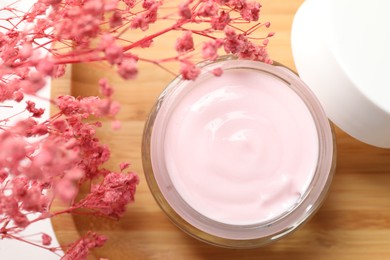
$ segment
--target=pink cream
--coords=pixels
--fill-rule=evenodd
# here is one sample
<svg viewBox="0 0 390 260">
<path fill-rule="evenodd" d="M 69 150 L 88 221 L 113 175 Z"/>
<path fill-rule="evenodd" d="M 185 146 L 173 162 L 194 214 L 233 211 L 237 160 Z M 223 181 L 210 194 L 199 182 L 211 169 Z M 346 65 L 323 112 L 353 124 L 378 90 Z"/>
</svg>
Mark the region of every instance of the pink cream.
<svg viewBox="0 0 390 260">
<path fill-rule="evenodd" d="M 193 82 L 190 90 L 183 94 L 174 106 L 164 129 L 154 128 L 164 139 L 163 151 L 166 168 L 173 185 L 185 202 L 202 215 L 218 222 L 235 225 L 246 225 L 269 221 L 292 209 L 302 198 L 308 188 L 316 169 L 319 149 L 317 130 L 312 115 L 302 100 L 283 80 L 266 73 L 253 70 L 236 69 L 225 71 L 221 77 L 213 77 Z"/>
</svg>

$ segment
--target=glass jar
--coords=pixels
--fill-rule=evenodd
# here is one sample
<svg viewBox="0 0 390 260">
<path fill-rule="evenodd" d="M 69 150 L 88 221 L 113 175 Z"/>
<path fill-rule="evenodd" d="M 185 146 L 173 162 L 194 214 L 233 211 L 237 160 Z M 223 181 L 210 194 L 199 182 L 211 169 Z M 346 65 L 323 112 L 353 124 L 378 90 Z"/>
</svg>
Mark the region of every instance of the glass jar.
<svg viewBox="0 0 390 260">
<path fill-rule="evenodd" d="M 142 149 L 143 166 L 146 179 L 150 189 L 158 204 L 175 225 L 192 236 L 202 241 L 218 246 L 234 248 L 254 248 L 275 241 L 290 233 L 307 220 L 319 207 L 324 199 L 330 184 L 335 166 L 335 144 L 332 126 L 315 96 L 301 80 L 298 76 L 278 63 L 271 65 L 253 61 L 239 60 L 226 56 L 214 62 L 205 62 L 198 65 L 202 72 L 195 81 L 187 81 L 179 77 L 172 81 L 162 93 L 152 109 L 144 130 Z M 294 202 L 285 209 L 271 217 L 257 221 L 253 220 L 245 222 L 223 221 L 192 204 L 193 196 L 198 196 L 196 192 L 191 195 L 185 195 L 186 190 L 178 186 L 169 161 L 172 157 L 169 151 L 170 140 L 167 136 L 169 131 L 169 125 L 173 115 L 183 101 L 191 95 L 200 83 L 205 86 L 215 78 L 212 72 L 219 68 L 223 70 L 223 76 L 236 73 L 254 73 L 255 77 L 268 77 L 279 82 L 284 87 L 292 90 L 303 103 L 310 115 L 315 126 L 316 159 L 312 174 L 305 189 Z M 197 136 L 188 136 L 184 138 L 195 139 L 194 144 L 205 141 L 197 140 Z M 187 130 L 179 131 L 180 135 L 185 134 Z M 210 183 L 217 188 L 220 183 Z M 210 156 L 211 150 L 203 151 Z M 259 144 L 259 142 L 253 142 L 248 145 Z M 180 129 L 181 123 L 174 126 Z M 183 171 L 177 174 L 187 174 Z M 206 200 L 208 195 L 204 194 Z M 192 165 L 188 165 L 189 170 Z"/>
</svg>

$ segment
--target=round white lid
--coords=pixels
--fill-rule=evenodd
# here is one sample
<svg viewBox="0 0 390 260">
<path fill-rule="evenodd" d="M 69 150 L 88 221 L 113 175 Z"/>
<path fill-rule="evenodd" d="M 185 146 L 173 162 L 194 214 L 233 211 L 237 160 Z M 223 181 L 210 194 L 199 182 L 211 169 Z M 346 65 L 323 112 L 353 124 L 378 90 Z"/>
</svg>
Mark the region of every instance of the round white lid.
<svg viewBox="0 0 390 260">
<path fill-rule="evenodd" d="M 352 136 L 366 143 L 380 147 L 390 148 L 390 31 L 390 1 L 380 0 L 363 1 L 359 0 L 306 0 L 299 9 L 295 16 L 292 28 L 292 48 L 296 67 L 301 78 L 314 92 L 322 104 L 329 118 L 337 125 Z"/>
</svg>

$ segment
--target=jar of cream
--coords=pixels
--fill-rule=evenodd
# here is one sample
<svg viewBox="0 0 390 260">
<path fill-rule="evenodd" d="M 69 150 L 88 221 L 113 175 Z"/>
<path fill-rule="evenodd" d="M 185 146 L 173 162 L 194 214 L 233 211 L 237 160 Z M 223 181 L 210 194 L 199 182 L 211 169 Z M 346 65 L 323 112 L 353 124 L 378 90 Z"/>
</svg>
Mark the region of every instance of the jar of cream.
<svg viewBox="0 0 390 260">
<path fill-rule="evenodd" d="M 223 247 L 248 248 L 260 246 L 279 239 L 290 233 L 303 223 L 317 210 L 324 198 L 330 184 L 335 164 L 335 146 L 332 128 L 322 108 L 314 95 L 297 75 L 279 64 L 270 65 L 258 62 L 225 57 L 217 61 L 200 64 L 201 74 L 195 81 L 186 81 L 179 77 L 170 83 L 158 99 L 152 110 L 145 127 L 142 146 L 144 172 L 149 186 L 160 207 L 177 226 L 194 237 L 206 242 Z M 223 74 L 217 77 L 211 72 L 217 68 L 222 68 Z"/>
</svg>

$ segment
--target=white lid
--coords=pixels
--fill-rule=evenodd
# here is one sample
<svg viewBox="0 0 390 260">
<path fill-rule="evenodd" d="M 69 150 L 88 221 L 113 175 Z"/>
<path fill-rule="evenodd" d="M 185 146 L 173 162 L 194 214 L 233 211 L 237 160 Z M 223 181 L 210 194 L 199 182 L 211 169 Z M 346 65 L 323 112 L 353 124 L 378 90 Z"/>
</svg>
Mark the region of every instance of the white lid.
<svg viewBox="0 0 390 260">
<path fill-rule="evenodd" d="M 363 1 L 359 0 L 306 0 L 302 5 L 295 16 L 292 29 L 292 46 L 295 64 L 302 80 L 306 82 L 316 95 L 322 104 L 329 118 L 337 125 L 352 136 L 366 143 L 380 147 L 390 148 L 390 16 L 390 1 L 380 0 Z"/>
</svg>

